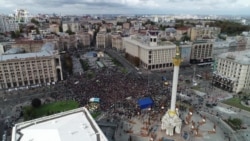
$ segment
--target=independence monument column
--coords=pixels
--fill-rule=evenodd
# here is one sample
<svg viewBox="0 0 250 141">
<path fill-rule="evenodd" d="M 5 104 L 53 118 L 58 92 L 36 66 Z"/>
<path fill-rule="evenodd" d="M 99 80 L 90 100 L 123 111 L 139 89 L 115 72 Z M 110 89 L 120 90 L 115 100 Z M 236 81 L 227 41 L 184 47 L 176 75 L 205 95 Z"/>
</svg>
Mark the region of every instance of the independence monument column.
<svg viewBox="0 0 250 141">
<path fill-rule="evenodd" d="M 177 47 L 176 50 L 176 54 L 174 58 L 173 57 L 174 70 L 173 77 L 172 88 L 171 105 L 170 109 L 168 110 L 162 118 L 162 124 L 161 126 L 162 130 L 166 130 L 166 134 L 172 136 L 174 132 L 173 130 L 175 129 L 175 133 L 176 133 L 180 134 L 181 130 L 181 126 L 182 122 L 180 118 L 179 117 L 178 109 L 176 109 L 176 99 L 177 89 L 178 81 L 179 69 L 181 62 L 182 61 L 179 47 Z"/>
</svg>

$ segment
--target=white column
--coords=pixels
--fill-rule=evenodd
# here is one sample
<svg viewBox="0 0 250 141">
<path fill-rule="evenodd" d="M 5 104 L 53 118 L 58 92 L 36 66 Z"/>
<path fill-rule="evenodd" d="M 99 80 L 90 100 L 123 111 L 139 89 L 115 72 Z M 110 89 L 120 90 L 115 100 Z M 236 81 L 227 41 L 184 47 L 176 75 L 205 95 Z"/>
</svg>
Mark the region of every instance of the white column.
<svg viewBox="0 0 250 141">
<path fill-rule="evenodd" d="M 173 111 L 175 111 L 176 99 L 177 87 L 178 81 L 179 67 L 180 66 L 174 66 L 174 70 L 173 74 L 174 72 L 173 78 L 172 91 L 171 102 L 171 106 L 170 110 Z"/>
</svg>

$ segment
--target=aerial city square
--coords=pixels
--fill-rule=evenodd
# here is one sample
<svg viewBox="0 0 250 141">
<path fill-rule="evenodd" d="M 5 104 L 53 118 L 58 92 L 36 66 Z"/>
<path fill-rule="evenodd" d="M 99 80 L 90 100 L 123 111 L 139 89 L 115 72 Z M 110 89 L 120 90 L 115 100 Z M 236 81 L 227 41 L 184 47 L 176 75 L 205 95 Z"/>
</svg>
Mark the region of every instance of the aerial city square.
<svg viewBox="0 0 250 141">
<path fill-rule="evenodd" d="M 60 0 L 41 1 L 29 0 L 18 1 L 10 0 L 0 0 L 0 141 L 250 141 L 250 6 L 250 1 L 242 0 L 198 0 L 120 0 L 76 0 L 72 1 Z"/>
</svg>

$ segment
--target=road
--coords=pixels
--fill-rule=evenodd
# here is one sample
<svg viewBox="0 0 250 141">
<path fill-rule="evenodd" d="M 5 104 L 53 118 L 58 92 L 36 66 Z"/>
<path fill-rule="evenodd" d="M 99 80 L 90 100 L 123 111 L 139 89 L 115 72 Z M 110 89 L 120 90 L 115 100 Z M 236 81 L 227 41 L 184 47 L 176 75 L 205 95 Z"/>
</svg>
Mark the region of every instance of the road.
<svg viewBox="0 0 250 141">
<path fill-rule="evenodd" d="M 105 51 L 112 57 L 116 59 L 127 69 L 128 69 L 129 72 L 137 72 L 136 68 L 133 66 L 135 65 L 133 65 L 126 60 L 123 56 L 120 55 L 122 54 L 120 54 L 115 51 L 111 49 L 106 49 Z"/>
</svg>

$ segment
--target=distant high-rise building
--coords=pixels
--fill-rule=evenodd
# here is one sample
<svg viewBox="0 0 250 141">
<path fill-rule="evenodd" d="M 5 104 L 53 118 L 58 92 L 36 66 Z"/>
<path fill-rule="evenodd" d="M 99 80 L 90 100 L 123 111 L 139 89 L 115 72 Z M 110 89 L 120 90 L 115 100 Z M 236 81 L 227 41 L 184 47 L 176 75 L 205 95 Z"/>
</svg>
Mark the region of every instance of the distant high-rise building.
<svg viewBox="0 0 250 141">
<path fill-rule="evenodd" d="M 29 12 L 27 10 L 23 9 L 16 9 L 14 15 L 15 21 L 19 23 L 27 23 L 29 20 Z"/>
</svg>

